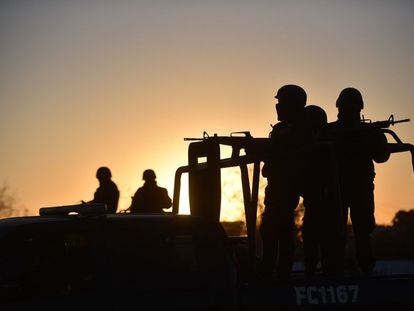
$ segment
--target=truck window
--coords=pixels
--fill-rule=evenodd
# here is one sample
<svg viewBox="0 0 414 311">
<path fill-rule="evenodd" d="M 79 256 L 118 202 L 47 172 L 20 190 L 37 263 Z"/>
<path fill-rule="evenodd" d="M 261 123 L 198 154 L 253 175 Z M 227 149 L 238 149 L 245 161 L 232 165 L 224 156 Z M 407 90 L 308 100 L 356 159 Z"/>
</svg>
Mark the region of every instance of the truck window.
<svg viewBox="0 0 414 311">
<path fill-rule="evenodd" d="M 222 169 L 221 184 L 222 191 L 220 220 L 228 236 L 242 236 L 246 235 L 246 230 L 244 206 L 240 169 L 235 167 Z"/>
</svg>

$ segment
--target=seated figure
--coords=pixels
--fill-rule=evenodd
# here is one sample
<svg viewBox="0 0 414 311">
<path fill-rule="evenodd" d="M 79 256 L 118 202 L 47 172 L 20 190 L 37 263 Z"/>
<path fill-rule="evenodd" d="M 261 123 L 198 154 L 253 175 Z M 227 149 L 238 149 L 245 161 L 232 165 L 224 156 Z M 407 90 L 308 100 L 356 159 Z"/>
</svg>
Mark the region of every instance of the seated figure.
<svg viewBox="0 0 414 311">
<path fill-rule="evenodd" d="M 144 185 L 137 190 L 135 194 L 132 198 L 132 202 L 130 208 L 131 213 L 163 213 L 163 210 L 171 207 L 172 203 L 171 199 L 168 195 L 167 189 L 158 186 L 156 180 L 156 176 L 154 171 L 150 169 L 144 171 L 143 175 Z"/>
</svg>

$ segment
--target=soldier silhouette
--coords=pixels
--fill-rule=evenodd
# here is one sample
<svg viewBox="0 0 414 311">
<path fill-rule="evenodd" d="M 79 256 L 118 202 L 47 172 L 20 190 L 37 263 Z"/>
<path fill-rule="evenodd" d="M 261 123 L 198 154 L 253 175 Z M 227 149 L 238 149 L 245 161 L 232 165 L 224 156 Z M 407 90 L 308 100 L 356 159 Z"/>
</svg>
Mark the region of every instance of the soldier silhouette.
<svg viewBox="0 0 414 311">
<path fill-rule="evenodd" d="M 340 94 L 336 102 L 338 110 L 338 120 L 329 124 L 329 131 L 336 146 L 343 209 L 345 222 L 347 221 L 349 208 L 355 239 L 357 261 L 362 272 L 367 275 L 372 274 L 375 264 L 375 259 L 372 252 L 370 240 L 370 234 L 375 228 L 374 205 L 374 181 L 375 173 L 373 161 L 380 163 L 387 161 L 390 155 L 386 145 L 388 140 L 380 130 L 361 121 L 360 113 L 364 106 L 361 93 L 356 88 L 345 88 Z"/>
<path fill-rule="evenodd" d="M 102 203 L 106 204 L 107 209 L 107 213 L 116 213 L 118 205 L 119 197 L 119 191 L 115 183 L 111 179 L 112 175 L 110 169 L 107 167 L 101 167 L 97 169 L 96 177 L 99 182 L 99 188 L 95 191 L 94 195 L 94 199 L 86 203 Z"/>
<path fill-rule="evenodd" d="M 164 213 L 163 209 L 167 209 L 171 207 L 171 199 L 168 195 L 167 189 L 158 186 L 156 180 L 156 176 L 154 171 L 150 169 L 144 171 L 143 175 L 144 185 L 137 190 L 135 194 L 132 198 L 132 202 L 130 208 L 131 213 Z"/>
<path fill-rule="evenodd" d="M 306 130 L 304 119 L 304 111 L 307 97 L 306 93 L 301 87 L 294 85 L 285 85 L 279 89 L 275 97 L 279 101 L 276 105 L 277 116 L 279 121 L 273 128 L 270 137 L 270 152 L 262 171 L 263 176 L 267 178 L 268 184 L 265 190 L 265 210 L 262 217 L 262 224 L 260 230 L 262 238 L 263 248 L 262 273 L 266 275 L 272 273 L 276 262 L 276 273 L 281 277 L 286 277 L 290 275 L 292 268 L 294 248 L 294 211 L 298 204 L 303 184 L 303 168 L 304 162 L 302 148 L 309 143 L 309 134 Z"/>
<path fill-rule="evenodd" d="M 325 140 L 324 131 L 327 125 L 327 116 L 324 110 L 317 106 L 309 106 L 305 107 L 305 122 L 311 134 L 314 148 L 311 152 L 309 152 L 306 170 L 306 176 L 304 186 L 305 199 L 303 203 L 305 208 L 302 231 L 303 235 L 304 257 L 305 272 L 306 276 L 310 277 L 314 276 L 317 270 L 317 266 L 319 259 L 319 253 L 324 251 L 323 234 L 323 218 L 326 207 L 326 177 L 324 173 L 325 167 L 323 163 L 325 151 L 321 145 L 318 149 L 317 144 Z"/>
<path fill-rule="evenodd" d="M 323 273 L 328 276 L 341 276 L 343 273 L 343 249 L 345 237 L 345 232 L 342 218 L 343 214 L 342 209 L 342 203 L 340 194 L 337 164 L 334 146 L 328 139 L 326 131 L 328 122 L 326 113 L 321 107 L 313 105 L 305 106 L 305 120 L 308 131 L 311 133 L 312 143 L 305 153 L 306 157 L 305 178 L 303 189 L 304 204 L 305 210 L 303 221 L 303 235 L 304 253 L 305 273 L 307 277 L 312 277 L 316 275 L 318 262 L 321 261 Z"/>
</svg>

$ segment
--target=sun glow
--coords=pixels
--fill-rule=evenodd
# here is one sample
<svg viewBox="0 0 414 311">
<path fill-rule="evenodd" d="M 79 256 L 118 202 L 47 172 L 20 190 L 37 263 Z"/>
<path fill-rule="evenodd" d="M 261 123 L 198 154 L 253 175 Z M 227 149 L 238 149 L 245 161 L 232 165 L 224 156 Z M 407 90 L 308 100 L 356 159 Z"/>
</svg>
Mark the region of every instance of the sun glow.
<svg viewBox="0 0 414 311">
<path fill-rule="evenodd" d="M 1 65 L 0 78 L 0 144 L 3 150 L 0 165 L 0 186 L 6 183 L 15 194 L 16 204 L 30 215 L 37 215 L 39 207 L 76 204 L 81 200 L 91 200 L 97 185 L 95 173 L 99 166 L 109 166 L 121 194 L 118 208 L 123 211 L 130 206 L 131 197 L 142 184 L 141 175 L 146 168 L 154 168 L 159 186 L 167 188 L 172 198 L 174 171 L 177 165 L 186 163 L 188 146 L 181 138 L 206 132 L 227 135 L 232 131 L 251 130 L 253 137 L 266 137 L 275 120 L 274 93 L 281 85 L 293 83 L 305 87 L 309 103 L 317 104 L 326 110 L 330 122 L 337 119 L 335 101 L 343 87 L 354 86 L 362 91 L 366 105 L 363 113 L 372 120 L 383 120 L 393 113 L 401 119 L 414 116 L 412 76 L 412 61 L 414 18 L 412 1 L 384 1 L 375 5 L 360 1 L 334 1 L 328 6 L 322 1 L 261 1 L 259 6 L 253 1 L 192 1 L 192 5 L 177 5 L 175 1 L 127 1 L 121 5 L 114 1 L 52 1 L 1 1 L 0 52 Z M 396 211 L 413 209 L 414 195 L 410 154 L 395 155 L 385 164 L 377 165 L 375 183 L 376 217 L 377 223 L 389 224 Z M 223 172 L 222 219 L 229 220 L 243 218 L 242 194 L 239 190 L 240 175 Z M 404 142 L 414 142 L 413 123 L 404 123 L 394 129 Z M 183 175 L 180 212 L 189 213 L 187 177 Z M 305 11 L 310 13 L 304 15 L 292 25 L 292 18 Z"/>
<path fill-rule="evenodd" d="M 182 175 L 181 180 L 180 196 L 179 207 L 179 214 L 183 214 L 188 215 L 190 214 L 189 195 L 189 190 L 188 175 L 187 173 Z"/>
<path fill-rule="evenodd" d="M 222 188 L 221 204 L 221 208 L 220 221 L 233 222 L 240 221 L 244 221 L 245 216 L 243 202 L 243 197 L 241 181 L 240 170 L 237 168 L 222 169 L 221 190 Z"/>
<path fill-rule="evenodd" d="M 237 222 L 242 221 L 244 223 L 245 217 L 240 170 L 241 169 L 233 167 L 221 170 L 221 205 L 220 222 Z M 183 174 L 181 181 L 180 195 L 179 210 L 179 214 L 190 214 L 189 199 L 188 174 Z M 263 194 L 263 185 L 261 185 L 259 193 L 259 206 L 262 206 Z"/>
</svg>

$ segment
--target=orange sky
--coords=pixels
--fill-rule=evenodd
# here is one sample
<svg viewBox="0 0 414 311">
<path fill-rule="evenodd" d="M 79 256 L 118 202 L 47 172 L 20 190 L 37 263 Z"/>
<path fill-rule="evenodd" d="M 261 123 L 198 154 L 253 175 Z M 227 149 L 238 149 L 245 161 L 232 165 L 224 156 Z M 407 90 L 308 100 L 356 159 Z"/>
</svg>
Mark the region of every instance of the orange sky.
<svg viewBox="0 0 414 311">
<path fill-rule="evenodd" d="M 341 89 L 348 86 L 360 88 L 366 103 L 365 115 L 373 119 L 385 119 L 393 112 L 397 118 L 414 118 L 412 77 L 414 73 L 412 54 L 414 47 L 414 3 L 410 1 L 318 1 L 154 1 L 2 1 L 0 5 L 0 143 L 2 150 L 0 165 L 0 182 L 8 183 L 19 204 L 36 214 L 38 207 L 73 203 L 91 198 L 97 185 L 95 173 L 98 166 L 109 166 L 121 191 L 120 208 L 126 208 L 136 188 L 142 184 L 141 177 L 143 170 L 151 167 L 157 172 L 159 184 L 167 187 L 172 197 L 174 172 L 177 167 L 186 164 L 187 146 L 182 137 L 200 135 L 205 130 L 211 133 L 228 134 L 232 131 L 250 130 L 254 136 L 266 136 L 276 119 L 273 95 L 282 84 L 293 83 L 303 86 L 308 93 L 309 103 L 320 105 L 328 112 L 330 122 L 336 119 L 334 103 Z M 389 222 L 397 210 L 414 208 L 413 177 L 408 154 L 394 155 L 388 163 L 377 166 L 376 191 L 377 217 L 381 223 Z M 414 142 L 413 122 L 396 127 L 403 140 Z"/>
</svg>

